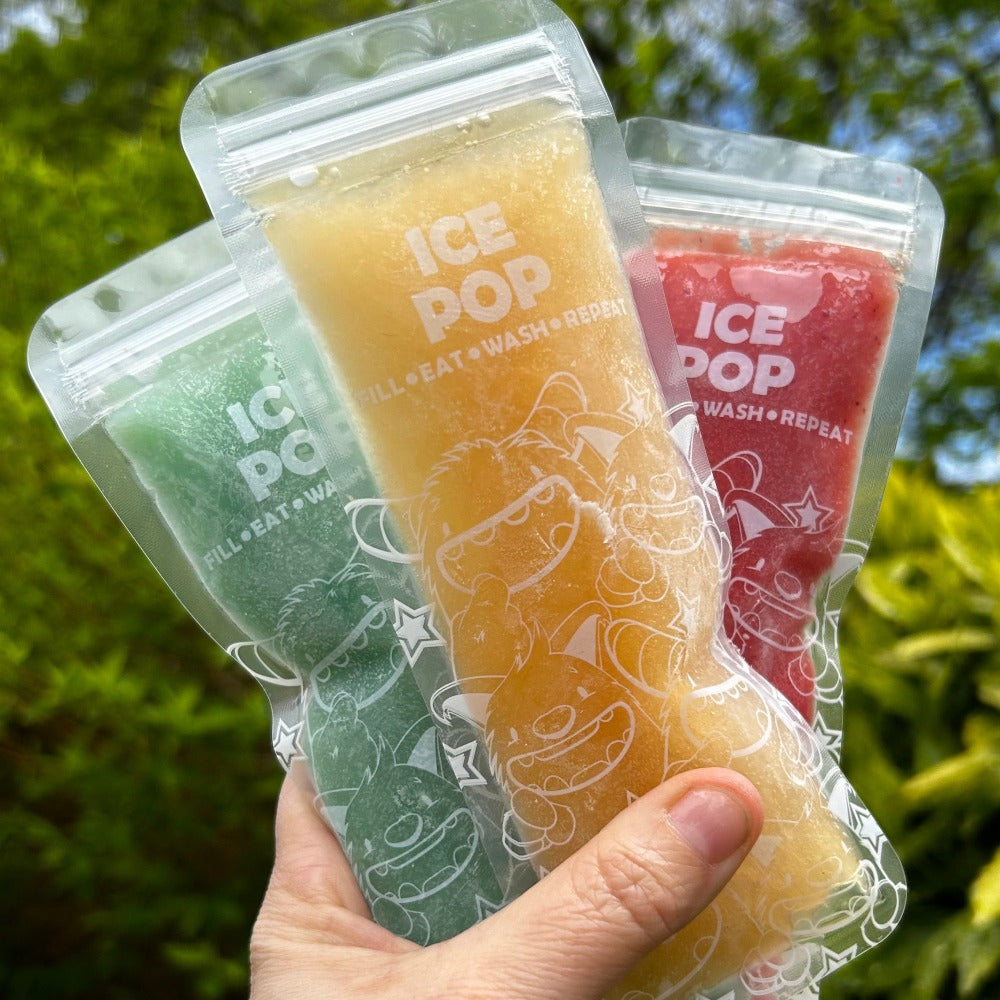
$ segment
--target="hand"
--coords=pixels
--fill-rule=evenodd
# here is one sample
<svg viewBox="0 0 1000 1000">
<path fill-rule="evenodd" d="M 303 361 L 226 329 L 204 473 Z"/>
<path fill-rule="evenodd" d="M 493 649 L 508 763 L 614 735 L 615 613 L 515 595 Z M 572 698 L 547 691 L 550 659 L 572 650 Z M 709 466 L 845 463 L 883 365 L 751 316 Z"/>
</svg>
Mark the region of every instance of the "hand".
<svg viewBox="0 0 1000 1000">
<path fill-rule="evenodd" d="M 539 883 L 501 911 L 449 941 L 422 948 L 374 924 L 342 850 L 314 807 L 307 775 L 297 766 L 283 784 L 276 813 L 276 864 L 250 941 L 251 1000 L 419 1000 L 430 997 L 457 1000 L 597 1000 L 651 949 L 679 929 L 709 903 L 739 865 L 760 832 L 764 809 L 755 788 L 737 773 L 717 768 L 690 771 L 663 783 L 613 819 L 601 833 Z"/>
</svg>

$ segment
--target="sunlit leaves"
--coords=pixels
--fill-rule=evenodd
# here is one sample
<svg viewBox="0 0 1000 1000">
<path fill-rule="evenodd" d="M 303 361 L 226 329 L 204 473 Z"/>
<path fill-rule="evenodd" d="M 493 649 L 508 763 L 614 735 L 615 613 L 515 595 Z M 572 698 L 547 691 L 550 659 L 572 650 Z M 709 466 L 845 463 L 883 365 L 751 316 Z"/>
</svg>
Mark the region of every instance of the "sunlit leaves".
<svg viewBox="0 0 1000 1000">
<path fill-rule="evenodd" d="M 899 848 L 909 875 L 911 898 L 901 929 L 871 955 L 847 967 L 824 991 L 824 997 L 942 1000 L 990 1000 L 1000 992 L 1000 631 L 997 618 L 998 562 L 1000 558 L 1000 488 L 981 487 L 961 494 L 940 489 L 918 470 L 897 467 L 889 484 L 873 547 L 843 616 L 841 636 L 846 687 L 845 768 L 876 810 Z"/>
<path fill-rule="evenodd" d="M 992 859 L 983 867 L 970 889 L 970 902 L 973 924 L 979 927 L 996 922 L 1000 923 L 1000 847 Z"/>
</svg>

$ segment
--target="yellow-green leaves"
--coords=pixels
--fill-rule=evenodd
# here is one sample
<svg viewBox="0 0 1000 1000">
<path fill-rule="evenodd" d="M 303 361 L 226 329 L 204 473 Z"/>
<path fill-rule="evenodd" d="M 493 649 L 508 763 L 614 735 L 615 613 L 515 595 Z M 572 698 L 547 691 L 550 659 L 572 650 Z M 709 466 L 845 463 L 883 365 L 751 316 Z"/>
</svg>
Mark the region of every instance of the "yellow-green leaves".
<svg viewBox="0 0 1000 1000">
<path fill-rule="evenodd" d="M 1000 921 L 1000 846 L 992 858 L 982 869 L 970 889 L 970 902 L 973 925 L 977 927 Z"/>
<path fill-rule="evenodd" d="M 890 480 L 871 552 L 842 616 L 841 637 L 846 689 L 844 766 L 901 851 L 910 882 L 910 901 L 900 929 L 870 956 L 848 966 L 824 987 L 824 1000 L 991 1000 L 1000 995 L 1000 634 L 997 597 L 1000 586 L 1000 489 L 986 486 L 955 492 L 936 485 L 921 470 L 897 465 Z"/>
</svg>

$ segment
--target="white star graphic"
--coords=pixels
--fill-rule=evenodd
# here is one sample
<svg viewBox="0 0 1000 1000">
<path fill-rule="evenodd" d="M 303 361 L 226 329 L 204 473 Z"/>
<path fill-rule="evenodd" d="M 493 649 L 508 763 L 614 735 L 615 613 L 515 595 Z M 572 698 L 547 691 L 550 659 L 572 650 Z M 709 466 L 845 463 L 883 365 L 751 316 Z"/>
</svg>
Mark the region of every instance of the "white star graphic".
<svg viewBox="0 0 1000 1000">
<path fill-rule="evenodd" d="M 291 765 L 292 761 L 303 756 L 300 741 L 302 726 L 301 722 L 288 726 L 284 720 L 279 720 L 278 725 L 273 737 L 273 749 L 276 756 L 286 771 Z"/>
<path fill-rule="evenodd" d="M 837 729 L 830 726 L 824 719 L 822 715 L 817 715 L 813 723 L 813 728 L 816 735 L 822 744 L 834 758 L 839 758 L 842 741 L 842 733 Z"/>
<path fill-rule="evenodd" d="M 682 592 L 677 590 L 678 609 L 673 620 L 669 623 L 672 628 L 680 631 L 685 635 L 689 635 L 698 626 L 700 601 L 698 598 L 689 598 Z"/>
<path fill-rule="evenodd" d="M 786 504 L 785 509 L 795 520 L 798 525 L 812 532 L 816 532 L 822 530 L 828 517 L 834 513 L 832 508 L 825 507 L 819 504 L 812 486 L 810 485 L 801 501 L 795 504 Z"/>
<path fill-rule="evenodd" d="M 843 951 L 838 952 L 824 946 L 822 956 L 823 968 L 822 975 L 825 976 L 842 967 L 856 957 L 857 953 L 857 945 L 852 945 Z"/>
<path fill-rule="evenodd" d="M 480 922 L 492 914 L 498 912 L 502 907 L 502 903 L 494 903 L 476 894 L 476 901 L 477 909 Z"/>
<path fill-rule="evenodd" d="M 869 847 L 873 854 L 880 855 L 885 839 L 885 835 L 872 815 L 865 810 L 860 814 L 859 821 L 854 824 L 859 834 L 861 841 Z"/>
<path fill-rule="evenodd" d="M 650 416 L 649 397 L 649 390 L 636 390 L 632 383 L 626 382 L 627 400 L 616 412 L 632 419 L 638 425 L 644 424 Z"/>
<path fill-rule="evenodd" d="M 461 788 L 483 785 L 487 784 L 486 777 L 475 767 L 474 760 L 478 744 L 472 741 L 454 748 L 442 744 L 453 772 Z"/>
<path fill-rule="evenodd" d="M 433 607 L 429 604 L 415 609 L 409 607 L 398 600 L 394 598 L 394 627 L 395 633 L 401 644 L 405 657 L 412 668 L 424 650 L 428 648 L 444 646 L 444 640 L 432 622 Z"/>
</svg>

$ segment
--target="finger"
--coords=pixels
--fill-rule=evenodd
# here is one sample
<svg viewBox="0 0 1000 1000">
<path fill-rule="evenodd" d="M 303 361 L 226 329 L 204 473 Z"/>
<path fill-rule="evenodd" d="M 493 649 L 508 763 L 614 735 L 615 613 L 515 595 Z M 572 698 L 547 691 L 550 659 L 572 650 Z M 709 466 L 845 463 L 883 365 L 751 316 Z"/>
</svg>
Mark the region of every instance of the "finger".
<svg viewBox="0 0 1000 1000">
<path fill-rule="evenodd" d="M 271 882 L 274 888 L 294 897 L 305 904 L 318 902 L 338 906 L 361 916 L 369 916 L 369 911 L 343 849 L 334 833 L 321 816 L 316 806 L 314 787 L 306 768 L 297 761 L 286 776 L 279 793 L 275 823 L 276 856 Z"/>
<path fill-rule="evenodd" d="M 354 974 L 369 975 L 376 966 L 370 960 L 372 952 L 403 954 L 418 947 L 373 923 L 342 846 L 316 810 L 313 784 L 304 766 L 292 765 L 279 794 L 275 824 L 276 856 L 271 878 L 250 939 L 251 1000 L 289 999 L 314 996 L 318 984 L 332 979 L 346 984 Z"/>
<path fill-rule="evenodd" d="M 482 995 L 531 1000 L 558 997 L 568 1000 L 597 1000 L 649 951 L 681 928 L 711 901 L 742 861 L 761 829 L 764 809 L 757 791 L 745 778 L 731 771 L 714 768 L 688 772 L 669 780 L 631 805 L 597 836 L 532 889 L 484 923 L 440 947 L 461 949 L 463 966 L 479 969 L 475 984 Z"/>
<path fill-rule="evenodd" d="M 270 881 L 253 932 L 252 947 L 259 968 L 275 949 L 280 955 L 290 941 L 309 946 L 336 946 L 373 949 L 385 952 L 407 952 L 416 946 L 375 924 L 342 847 L 335 835 L 317 812 L 312 782 L 304 766 L 294 764 L 281 787 L 276 814 L 276 858 Z"/>
</svg>

